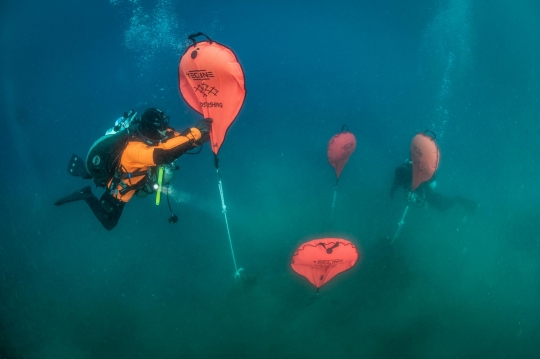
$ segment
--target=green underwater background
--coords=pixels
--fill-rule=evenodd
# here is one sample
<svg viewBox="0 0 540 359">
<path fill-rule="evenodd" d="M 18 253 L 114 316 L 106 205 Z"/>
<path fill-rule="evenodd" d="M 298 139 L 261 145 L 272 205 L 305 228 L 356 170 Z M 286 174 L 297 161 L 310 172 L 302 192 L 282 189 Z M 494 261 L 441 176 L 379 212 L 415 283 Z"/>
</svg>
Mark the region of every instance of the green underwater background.
<svg viewBox="0 0 540 359">
<path fill-rule="evenodd" d="M 108 359 L 117 358 L 540 358 L 540 28 L 540 2 L 529 0 L 346 1 L 178 2 L 171 0 L 48 1 L 10 0 L 0 3 L 0 120 L 2 184 L 0 207 L 0 358 Z M 177 195 L 170 201 L 179 223 L 166 223 L 170 214 L 165 202 L 157 207 L 153 198 L 131 200 L 115 230 L 105 231 L 83 202 L 54 207 L 55 200 L 91 183 L 68 175 L 65 168 L 72 153 L 85 157 L 89 147 L 126 111 L 158 107 L 171 116 L 171 125 L 181 131 L 201 120 L 178 93 L 177 66 L 190 34 L 200 31 L 234 50 L 245 72 L 247 96 L 239 116 L 231 126 L 218 156 L 232 241 L 238 266 L 244 268 L 243 279 L 236 281 L 211 151 L 206 145 L 199 155 L 181 157 L 173 184 Z M 441 155 L 436 191 L 449 196 L 460 195 L 480 204 L 474 215 L 457 206 L 441 213 L 434 208 L 410 206 L 399 237 L 391 243 L 406 205 L 405 195 L 388 196 L 396 167 L 408 158 L 411 138 L 426 129 L 436 133 Z M 317 290 L 308 281 L 291 270 L 290 259 L 302 242 L 327 236 L 349 239 L 360 249 L 361 261 Z M 346 124 L 358 143 L 340 177 L 334 214 L 330 217 L 336 175 L 326 158 L 327 143 Z"/>
</svg>

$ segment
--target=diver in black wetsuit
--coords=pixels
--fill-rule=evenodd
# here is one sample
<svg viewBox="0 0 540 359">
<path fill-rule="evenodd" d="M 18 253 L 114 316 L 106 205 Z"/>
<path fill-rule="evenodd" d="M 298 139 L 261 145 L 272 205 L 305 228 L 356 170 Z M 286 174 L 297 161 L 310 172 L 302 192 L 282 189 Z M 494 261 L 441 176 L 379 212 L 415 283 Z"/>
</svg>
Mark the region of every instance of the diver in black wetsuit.
<svg viewBox="0 0 540 359">
<path fill-rule="evenodd" d="M 408 201 L 415 203 L 420 206 L 429 205 L 441 211 L 445 211 L 452 207 L 456 204 L 460 204 L 466 210 L 470 213 L 476 212 L 478 205 L 475 201 L 458 196 L 449 197 L 433 191 L 436 184 L 434 177 L 417 187 L 414 192 L 411 190 L 413 170 L 411 161 L 407 160 L 404 164 L 395 169 L 395 177 L 390 192 L 390 196 L 393 200 L 396 189 L 403 188 L 406 193 Z"/>
</svg>

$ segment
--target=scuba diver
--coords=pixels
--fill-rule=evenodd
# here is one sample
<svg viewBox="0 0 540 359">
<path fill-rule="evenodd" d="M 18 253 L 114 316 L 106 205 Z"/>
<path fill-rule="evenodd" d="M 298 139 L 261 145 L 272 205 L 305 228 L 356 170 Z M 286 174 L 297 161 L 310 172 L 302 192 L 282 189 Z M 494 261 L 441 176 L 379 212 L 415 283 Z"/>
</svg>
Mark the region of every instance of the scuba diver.
<svg viewBox="0 0 540 359">
<path fill-rule="evenodd" d="M 400 187 L 404 189 L 407 196 L 407 200 L 422 207 L 428 205 L 436 208 L 441 211 L 445 211 L 457 204 L 461 205 L 469 213 L 475 213 L 478 205 L 475 201 L 458 196 L 449 197 L 435 192 L 434 189 L 436 185 L 435 176 L 418 186 L 415 191 L 411 191 L 412 185 L 413 172 L 412 161 L 407 159 L 404 164 L 396 168 L 395 173 L 394 180 L 390 190 L 390 196 L 393 200 L 395 191 Z"/>
<path fill-rule="evenodd" d="M 106 230 L 112 230 L 117 224 L 122 214 L 125 205 L 134 195 L 144 197 L 158 189 L 156 183 L 158 166 L 168 166 L 169 170 L 175 168 L 175 160 L 188 151 L 203 144 L 209 140 L 212 119 L 206 118 L 202 120 L 194 126 L 179 133 L 169 126 L 170 117 L 165 115 L 163 111 L 156 108 L 148 108 L 142 115 L 139 121 L 135 118 L 137 113 L 132 110 L 116 121 L 115 128 L 110 130 L 91 147 L 86 162 L 74 154 L 68 166 L 68 172 L 72 175 L 94 180 L 97 186 L 105 187 L 105 191 L 99 200 L 92 192 L 90 185 L 56 201 L 54 205 L 58 206 L 83 199 Z M 170 222 L 176 223 L 177 217 L 171 213 Z"/>
</svg>

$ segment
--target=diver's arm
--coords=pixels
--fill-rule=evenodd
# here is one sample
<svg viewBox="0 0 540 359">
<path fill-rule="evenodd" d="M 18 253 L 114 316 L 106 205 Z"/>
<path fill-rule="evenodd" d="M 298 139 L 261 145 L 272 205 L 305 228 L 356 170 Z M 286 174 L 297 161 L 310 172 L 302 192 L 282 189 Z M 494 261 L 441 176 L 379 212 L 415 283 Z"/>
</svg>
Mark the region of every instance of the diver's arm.
<svg viewBox="0 0 540 359">
<path fill-rule="evenodd" d="M 391 188 L 390 193 L 391 198 L 393 198 L 394 193 L 397 188 L 401 187 L 407 191 L 410 191 L 410 186 L 412 179 L 412 166 L 408 164 L 404 164 L 396 168 L 394 174 L 394 180 Z"/>
<path fill-rule="evenodd" d="M 392 200 L 394 197 L 395 190 L 400 187 L 406 188 L 404 182 L 405 181 L 403 173 L 403 166 L 402 166 L 395 168 L 395 174 L 393 182 L 390 191 L 390 196 Z"/>
<path fill-rule="evenodd" d="M 202 135 L 200 130 L 194 127 L 184 131 L 179 135 L 169 140 L 163 144 L 163 148 L 155 148 L 153 151 L 153 161 L 155 165 L 168 164 L 175 160 L 187 151 L 201 144 L 201 139 Z"/>
</svg>

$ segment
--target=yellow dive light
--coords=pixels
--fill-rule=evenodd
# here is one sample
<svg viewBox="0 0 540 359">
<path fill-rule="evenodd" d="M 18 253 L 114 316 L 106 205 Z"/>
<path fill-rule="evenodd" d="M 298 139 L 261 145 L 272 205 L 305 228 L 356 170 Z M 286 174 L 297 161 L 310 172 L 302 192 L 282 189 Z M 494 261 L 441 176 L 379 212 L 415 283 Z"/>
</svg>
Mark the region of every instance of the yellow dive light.
<svg viewBox="0 0 540 359">
<path fill-rule="evenodd" d="M 164 172 L 164 168 L 163 166 L 159 166 L 158 169 L 158 175 L 157 180 L 158 188 L 156 192 L 156 205 L 159 205 L 160 203 L 162 189 L 162 185 Z"/>
</svg>

